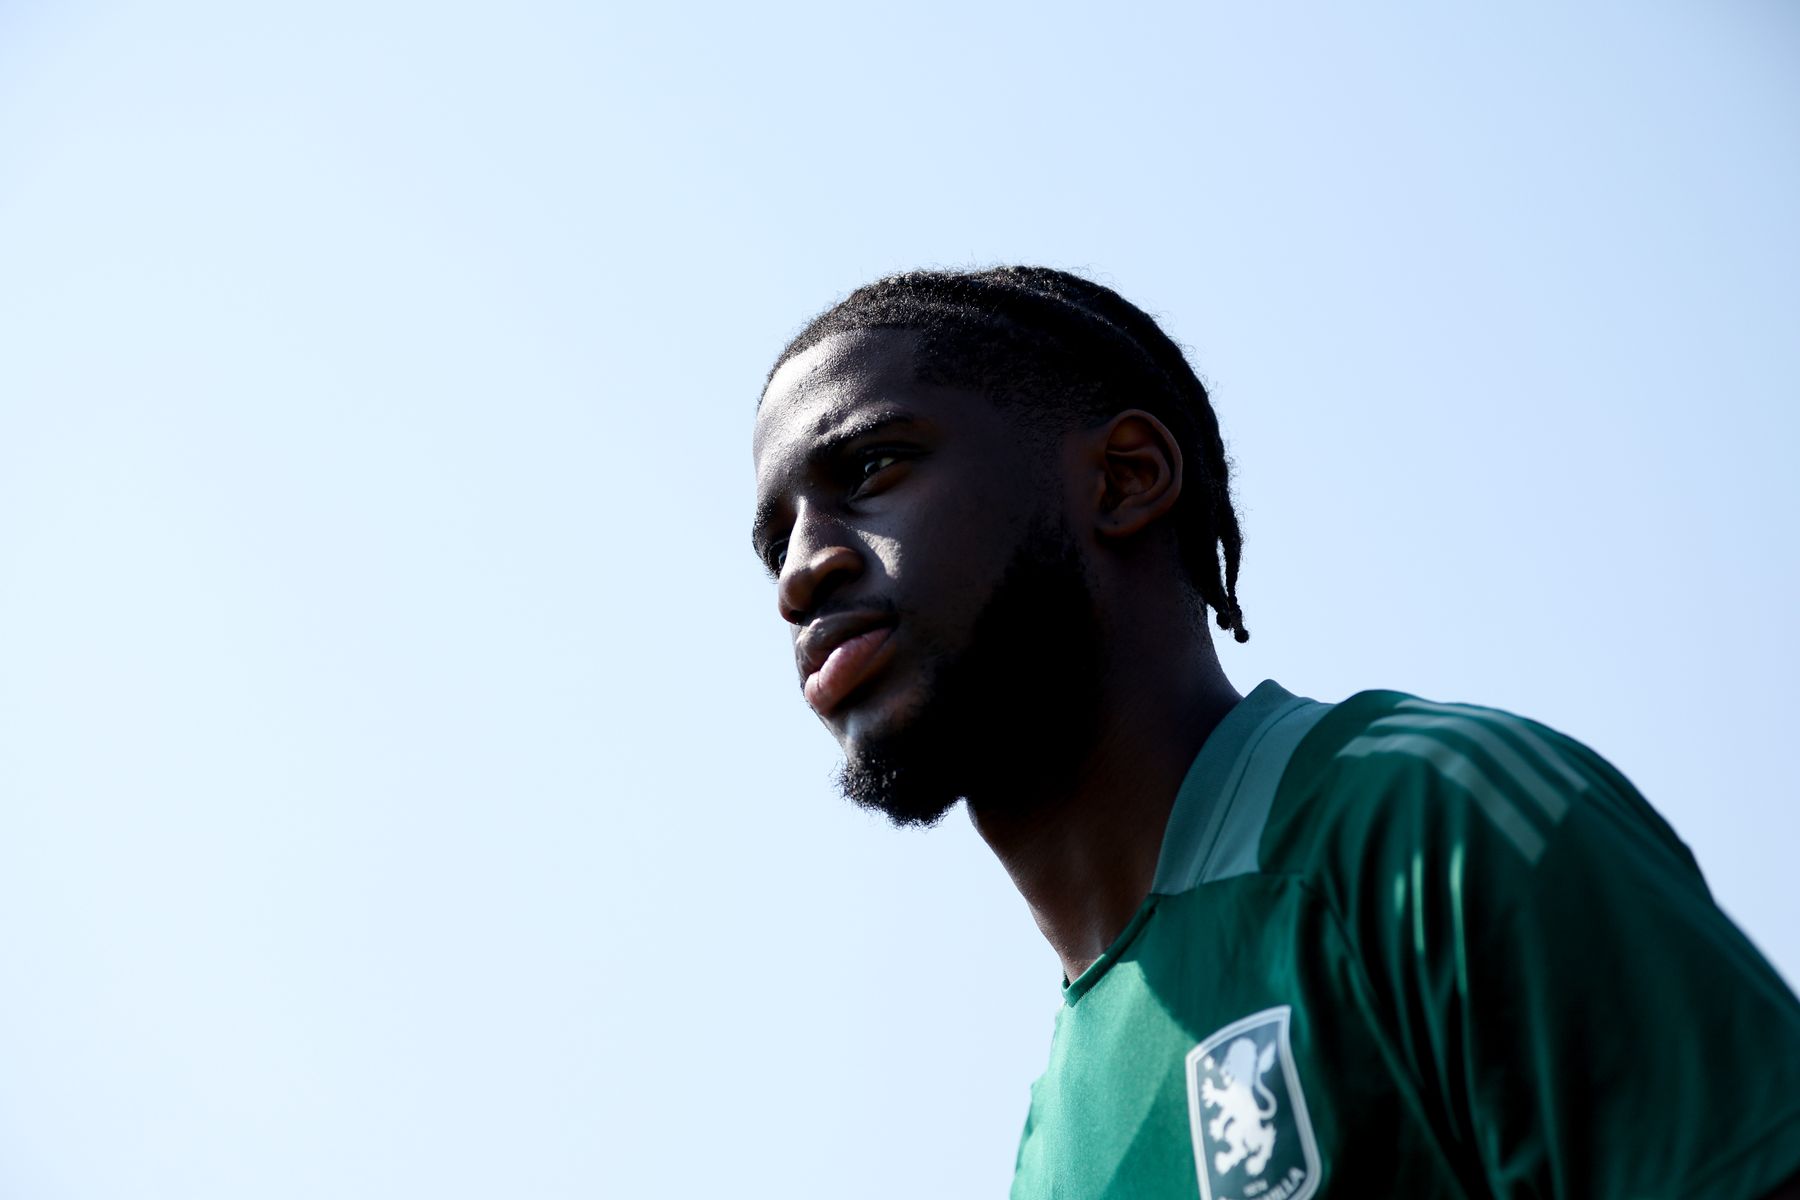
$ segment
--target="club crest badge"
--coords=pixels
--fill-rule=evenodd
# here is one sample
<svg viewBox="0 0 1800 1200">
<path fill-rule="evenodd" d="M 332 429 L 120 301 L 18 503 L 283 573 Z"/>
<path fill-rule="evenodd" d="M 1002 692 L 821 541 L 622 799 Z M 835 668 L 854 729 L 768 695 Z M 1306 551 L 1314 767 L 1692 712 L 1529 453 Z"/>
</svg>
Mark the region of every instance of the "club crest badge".
<svg viewBox="0 0 1800 1200">
<path fill-rule="evenodd" d="M 1206 1200 L 1308 1200 L 1320 1185 L 1318 1152 L 1289 1045 L 1290 1007 L 1280 1006 L 1250 1015 L 1212 1034 L 1187 1054 L 1186 1073 L 1193 1144 L 1201 1196 Z"/>
</svg>

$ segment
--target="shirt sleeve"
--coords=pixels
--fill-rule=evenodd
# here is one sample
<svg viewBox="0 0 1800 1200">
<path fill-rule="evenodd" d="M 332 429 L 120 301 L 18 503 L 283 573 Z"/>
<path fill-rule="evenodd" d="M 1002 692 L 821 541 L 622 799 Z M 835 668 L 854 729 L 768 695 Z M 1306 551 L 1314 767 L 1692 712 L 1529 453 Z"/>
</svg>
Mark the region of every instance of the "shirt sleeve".
<svg viewBox="0 0 1800 1200">
<path fill-rule="evenodd" d="M 1361 972 L 1358 1002 L 1395 1071 L 1472 1189 L 1500 1197 L 1681 1197 L 1685 1200 L 1759 1200 L 1800 1168 L 1800 1002 L 1744 935 L 1716 906 L 1689 852 L 1625 779 L 1592 751 L 1537 724 L 1491 710 L 1406 699 L 1360 723 L 1334 746 L 1325 778 L 1342 803 L 1327 839 L 1337 860 L 1327 882 Z"/>
</svg>

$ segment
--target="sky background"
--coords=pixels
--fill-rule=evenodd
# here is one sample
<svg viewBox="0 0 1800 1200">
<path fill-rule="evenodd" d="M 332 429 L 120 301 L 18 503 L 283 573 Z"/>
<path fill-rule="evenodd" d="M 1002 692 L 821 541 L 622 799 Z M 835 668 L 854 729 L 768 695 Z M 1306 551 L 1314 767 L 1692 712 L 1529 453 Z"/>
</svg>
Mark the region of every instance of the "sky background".
<svg viewBox="0 0 1800 1200">
<path fill-rule="evenodd" d="M 1033 261 L 1089 272 L 1159 316 L 1209 381 L 1235 461 L 1247 542 L 1241 590 L 1253 641 L 1219 650 L 1241 691 L 1268 677 L 1322 700 L 1377 686 L 1510 707 L 1583 739 L 1624 769 L 1692 845 L 1720 900 L 1790 981 L 1800 979 L 1793 718 L 1800 549 L 1800 12 L 1787 3 L 1415 5 L 837 5 L 5 3 L 0 14 L 0 1197 L 27 1199 L 1000 1195 L 1059 1001 L 1057 963 L 961 813 L 930 833 L 895 833 L 834 796 L 835 747 L 798 699 L 786 633 L 749 547 L 751 410 L 771 357 L 807 317 L 864 280 L 901 267 Z"/>
</svg>

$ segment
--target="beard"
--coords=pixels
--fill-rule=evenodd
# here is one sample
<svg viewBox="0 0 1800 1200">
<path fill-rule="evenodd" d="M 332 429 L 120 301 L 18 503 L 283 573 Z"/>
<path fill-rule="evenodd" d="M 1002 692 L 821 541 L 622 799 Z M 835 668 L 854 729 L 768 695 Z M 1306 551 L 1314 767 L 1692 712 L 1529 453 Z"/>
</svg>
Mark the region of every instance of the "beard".
<svg viewBox="0 0 1800 1200">
<path fill-rule="evenodd" d="M 1091 589 L 1072 536 L 1061 522 L 1042 522 L 1027 533 L 974 621 L 964 650 L 935 660 L 919 703 L 898 731 L 850 751 L 836 779 L 844 796 L 862 808 L 884 814 L 897 826 L 929 827 L 941 820 L 959 800 L 1029 807 L 1036 782 L 1069 771 L 1092 744 L 1098 728 L 1102 668 L 1101 637 Z"/>
</svg>

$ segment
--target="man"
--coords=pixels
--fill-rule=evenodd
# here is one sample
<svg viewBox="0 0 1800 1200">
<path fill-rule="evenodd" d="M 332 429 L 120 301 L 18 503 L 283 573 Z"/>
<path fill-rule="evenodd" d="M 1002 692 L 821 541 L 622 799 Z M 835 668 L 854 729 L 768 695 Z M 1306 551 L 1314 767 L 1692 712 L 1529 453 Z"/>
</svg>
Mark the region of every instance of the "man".
<svg viewBox="0 0 1800 1200">
<path fill-rule="evenodd" d="M 1240 542 L 1223 444 L 1206 393 L 1181 353 L 1148 316 L 1108 289 L 1062 272 L 1022 267 L 972 273 L 919 272 L 877 281 L 816 318 L 777 360 L 757 411 L 755 548 L 775 579 L 779 613 L 793 627 L 803 695 L 844 748 L 843 791 L 901 825 L 932 824 L 960 800 L 1028 903 L 1066 974 L 1049 1067 L 1033 1089 L 1013 1190 L 1014 1197 L 1678 1197 L 1735 1200 L 1800 1195 L 1800 1003 L 1710 898 L 1691 854 L 1619 773 L 1575 740 L 1499 711 L 1371 691 L 1325 706 L 1266 682 L 1240 698 L 1219 667 L 1204 616 L 1247 639 L 1236 590 Z"/>
</svg>

